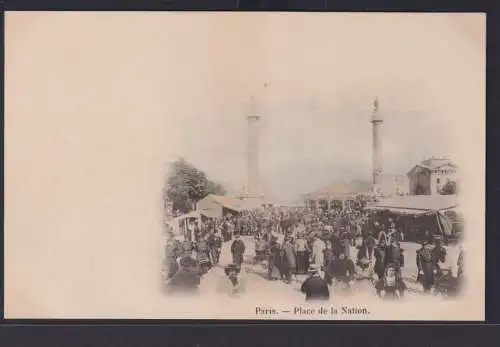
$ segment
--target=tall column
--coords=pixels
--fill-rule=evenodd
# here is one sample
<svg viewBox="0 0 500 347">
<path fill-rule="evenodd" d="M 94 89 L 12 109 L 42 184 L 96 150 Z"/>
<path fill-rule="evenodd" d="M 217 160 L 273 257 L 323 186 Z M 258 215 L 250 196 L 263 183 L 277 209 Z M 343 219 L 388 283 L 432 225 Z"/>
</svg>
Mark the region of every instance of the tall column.
<svg viewBox="0 0 500 347">
<path fill-rule="evenodd" d="M 371 120 L 373 133 L 372 136 L 373 162 L 372 174 L 373 184 L 375 191 L 378 189 L 381 182 L 381 177 L 383 174 L 382 151 L 382 135 L 381 131 L 383 120 L 380 114 L 378 109 L 379 103 L 378 104 L 378 97 L 374 102 L 374 108 Z"/>
<path fill-rule="evenodd" d="M 256 114 L 252 114 L 247 117 L 248 124 L 247 143 L 247 189 L 248 193 L 253 194 L 258 194 L 260 189 L 258 160 L 259 158 L 259 125 L 260 117 Z"/>
</svg>

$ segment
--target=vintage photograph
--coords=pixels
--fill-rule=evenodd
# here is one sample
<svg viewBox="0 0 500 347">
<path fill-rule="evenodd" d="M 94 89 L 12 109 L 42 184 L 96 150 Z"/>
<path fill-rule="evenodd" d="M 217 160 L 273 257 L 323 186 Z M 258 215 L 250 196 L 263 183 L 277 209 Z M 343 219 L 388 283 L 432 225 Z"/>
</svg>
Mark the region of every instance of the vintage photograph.
<svg viewBox="0 0 500 347">
<path fill-rule="evenodd" d="M 342 13 L 62 13 L 25 13 L 9 13 L 6 18 L 6 194 L 5 255 L 6 315 L 11 317 L 362 320 L 484 320 L 484 222 L 485 16 L 480 14 Z"/>
<path fill-rule="evenodd" d="M 207 178 L 206 174 L 183 158 L 172 163 L 165 191 L 166 224 L 165 267 L 165 284 L 167 293 L 203 293 L 200 288 L 202 281 L 218 281 L 218 290 L 231 297 L 244 294 L 246 281 L 260 283 L 260 290 L 279 291 L 294 301 L 300 292 L 306 301 L 335 299 L 339 295 L 353 295 L 358 291 L 370 293 L 375 297 L 401 299 L 418 295 L 431 295 L 453 297 L 459 295 L 464 282 L 464 250 L 463 246 L 464 220 L 458 199 L 460 180 L 459 167 L 448 157 L 432 156 L 419 162 L 402 174 L 386 174 L 383 168 L 384 117 L 379 109 L 379 100 L 375 98 L 371 117 L 366 117 L 373 129 L 366 137 L 372 136 L 372 162 L 371 179 L 333 182 L 326 186 L 292 200 L 284 201 L 268 196 L 262 188 L 259 170 L 259 129 L 261 116 L 252 107 L 247 119 L 245 154 L 247 178 L 246 184 L 239 194 L 230 195 L 222 185 Z M 268 285 L 275 280 L 281 285 Z"/>
</svg>

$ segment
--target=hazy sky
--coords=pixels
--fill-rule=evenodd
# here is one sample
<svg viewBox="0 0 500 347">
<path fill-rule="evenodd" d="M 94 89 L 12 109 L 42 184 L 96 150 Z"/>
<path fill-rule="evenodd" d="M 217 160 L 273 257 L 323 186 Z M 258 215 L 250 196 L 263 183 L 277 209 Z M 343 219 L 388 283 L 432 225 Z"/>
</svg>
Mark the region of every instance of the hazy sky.
<svg viewBox="0 0 500 347">
<path fill-rule="evenodd" d="M 383 137 L 385 171 L 391 173 L 405 173 L 417 162 L 429 156 L 454 155 L 455 140 L 449 130 L 461 105 L 459 100 L 478 84 L 463 81 L 481 81 L 484 58 L 481 36 L 471 38 L 464 35 L 464 28 L 451 17 L 412 15 L 340 15 L 316 14 L 305 17 L 287 14 L 256 16 L 223 20 L 206 19 L 205 33 L 216 32 L 220 35 L 203 35 L 198 32 L 185 33 L 168 66 L 176 70 L 177 81 L 181 86 L 173 93 L 176 117 L 183 120 L 184 143 L 177 153 L 184 156 L 206 170 L 212 177 L 238 189 L 245 183 L 245 105 L 252 93 L 256 96 L 258 112 L 262 115 L 261 166 L 263 184 L 275 195 L 290 197 L 316 189 L 337 179 L 369 179 L 371 174 L 371 126 L 369 122 L 373 99 L 378 95 L 384 120 Z"/>
<path fill-rule="evenodd" d="M 59 14 L 15 21 L 17 29 L 10 39 L 19 46 L 31 39 L 40 58 L 23 72 L 31 77 L 29 88 L 37 88 L 36 99 L 46 107 L 51 115 L 59 119 L 59 130 L 74 142 L 79 136 L 89 147 L 132 146 L 144 148 L 143 156 L 167 163 L 175 156 L 183 156 L 229 188 L 239 190 L 245 183 L 245 118 L 251 94 L 255 95 L 258 110 L 262 117 L 260 163 L 263 183 L 274 196 L 290 198 L 311 191 L 338 179 L 369 179 L 371 171 L 371 113 L 373 100 L 377 95 L 385 122 L 383 126 L 384 168 L 387 173 L 405 173 L 417 162 L 429 156 L 454 155 L 455 141 L 450 131 L 458 110 L 464 111 L 460 101 L 484 82 L 484 51 L 481 15 L 469 16 L 370 14 L 313 14 L 306 16 L 291 14 L 137 13 Z M 14 49 L 6 62 L 12 65 L 24 63 Z M 113 155 L 128 156 L 128 150 Z"/>
</svg>

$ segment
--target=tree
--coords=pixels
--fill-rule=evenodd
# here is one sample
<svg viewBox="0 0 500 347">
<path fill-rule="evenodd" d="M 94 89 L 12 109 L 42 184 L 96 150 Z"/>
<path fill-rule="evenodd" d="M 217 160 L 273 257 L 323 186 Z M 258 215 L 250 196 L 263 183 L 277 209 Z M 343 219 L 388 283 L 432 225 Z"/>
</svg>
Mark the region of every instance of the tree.
<svg viewBox="0 0 500 347">
<path fill-rule="evenodd" d="M 194 209 L 195 203 L 209 194 L 225 195 L 226 191 L 219 183 L 208 180 L 205 173 L 194 166 L 182 158 L 171 164 L 166 184 L 166 188 L 165 199 L 171 203 L 174 211 L 178 210 L 184 214 Z"/>
<path fill-rule="evenodd" d="M 226 189 L 219 183 L 213 181 L 207 180 L 206 188 L 207 194 L 224 195 L 228 194 L 227 193 Z"/>
<path fill-rule="evenodd" d="M 457 193 L 457 185 L 455 181 L 449 181 L 441 188 L 440 193 L 442 195 L 453 195 Z"/>
</svg>

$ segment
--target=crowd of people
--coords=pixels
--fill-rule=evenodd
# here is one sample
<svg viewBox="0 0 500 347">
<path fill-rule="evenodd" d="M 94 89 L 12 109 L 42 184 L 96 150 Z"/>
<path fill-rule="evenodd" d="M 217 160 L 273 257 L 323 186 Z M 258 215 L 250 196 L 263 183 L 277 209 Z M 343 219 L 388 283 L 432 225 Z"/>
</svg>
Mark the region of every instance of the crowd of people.
<svg viewBox="0 0 500 347">
<path fill-rule="evenodd" d="M 255 254 L 251 255 L 253 265 L 260 264 L 267 267 L 267 278 L 271 281 L 281 280 L 289 284 L 305 275 L 301 290 L 308 300 L 328 299 L 331 287 L 349 289 L 358 280 L 372 281 L 377 294 L 384 297 L 388 296 L 403 297 L 407 286 L 402 275 L 405 264 L 405 253 L 401 246 L 405 233 L 392 218 L 368 213 L 357 205 L 351 207 L 327 210 L 313 210 L 302 208 L 249 211 L 236 214 L 228 214 L 221 218 L 209 219 L 201 223 L 197 220 L 191 222 L 183 234 L 183 240 L 177 240 L 171 232 L 165 250 L 166 277 L 170 291 L 180 290 L 185 291 L 186 283 L 192 288 L 197 287 L 201 278 L 213 266 L 218 264 L 222 245 L 229 243 L 233 262 L 226 265 L 227 283 L 234 293 L 242 290 L 238 275 L 245 261 L 245 255 L 248 248 L 245 242 L 254 242 Z M 446 260 L 447 253 L 439 235 L 422 240 L 422 247 L 416 252 L 417 278 L 425 292 L 439 291 L 446 281 L 441 266 Z M 463 254 L 459 258 L 457 279 L 463 274 Z"/>
</svg>

